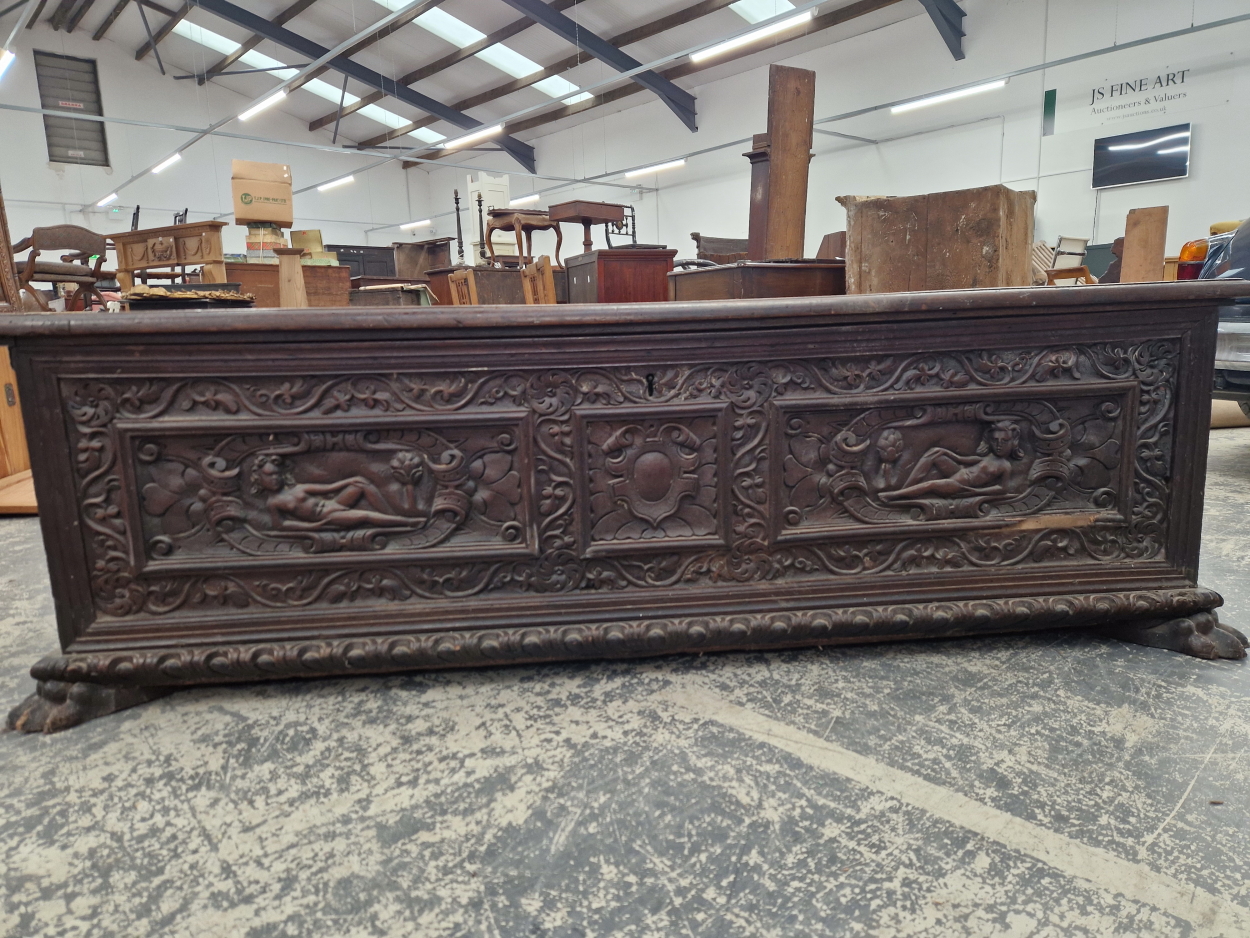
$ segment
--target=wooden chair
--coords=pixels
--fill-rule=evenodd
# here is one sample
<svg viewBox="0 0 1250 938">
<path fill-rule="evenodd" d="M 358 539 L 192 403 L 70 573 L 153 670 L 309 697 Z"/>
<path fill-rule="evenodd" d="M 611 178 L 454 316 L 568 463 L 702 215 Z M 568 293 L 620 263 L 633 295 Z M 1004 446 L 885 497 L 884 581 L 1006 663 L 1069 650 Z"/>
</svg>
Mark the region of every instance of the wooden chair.
<svg viewBox="0 0 1250 938">
<path fill-rule="evenodd" d="M 458 306 L 474 306 L 479 305 L 478 294 L 473 270 L 467 269 L 451 273 L 448 277 L 451 305 Z"/>
<path fill-rule="evenodd" d="M 107 246 L 105 237 L 80 226 L 61 225 L 33 229 L 31 235 L 13 246 L 13 254 L 29 249 L 29 257 L 16 269 L 20 288 L 35 300 L 42 310 L 48 311 L 49 307 L 41 292 L 29 286 L 32 282 L 57 283 L 74 283 L 78 285 L 67 306 L 72 307 L 82 301 L 83 308 L 87 308 L 86 298 L 93 295 L 103 307 L 104 299 L 95 285 L 98 281 L 115 279 L 116 272 L 102 270 Z M 68 250 L 73 253 L 62 255 L 59 262 L 38 259 L 43 250 Z M 93 255 L 96 259 L 94 266 L 89 266 Z"/>
<path fill-rule="evenodd" d="M 553 305 L 557 302 L 553 270 L 549 256 L 542 255 L 534 263 L 522 268 L 522 283 L 526 305 Z"/>
<path fill-rule="evenodd" d="M 716 264 L 728 264 L 747 259 L 748 239 L 741 239 L 721 238 L 702 235 L 698 232 L 692 232 L 691 237 L 695 242 L 697 259 L 711 260 Z"/>
<path fill-rule="evenodd" d="M 1077 266 L 1046 269 L 1046 285 L 1061 285 L 1057 281 L 1073 280 L 1075 284 L 1098 284 L 1098 279 L 1092 275 L 1087 266 Z"/>
</svg>

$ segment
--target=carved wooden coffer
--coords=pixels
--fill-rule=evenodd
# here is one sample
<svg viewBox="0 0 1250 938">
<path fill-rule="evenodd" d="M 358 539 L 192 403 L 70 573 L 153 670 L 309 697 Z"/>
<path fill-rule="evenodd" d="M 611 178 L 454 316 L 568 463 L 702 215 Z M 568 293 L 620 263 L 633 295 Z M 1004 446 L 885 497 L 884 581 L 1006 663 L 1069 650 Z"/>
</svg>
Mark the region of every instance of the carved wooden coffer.
<svg viewBox="0 0 1250 938">
<path fill-rule="evenodd" d="M 764 648 L 1167 619 L 1218 606 L 1218 595 L 1195 584 L 1217 305 L 1236 285 L 1172 284 L 568 308 L 534 314 L 518 308 L 394 315 L 357 309 L 7 317 L 0 327 L 14 341 L 42 517 L 64 654 L 43 665 L 42 677 L 106 683 L 171 684 L 738 648 Z"/>
</svg>

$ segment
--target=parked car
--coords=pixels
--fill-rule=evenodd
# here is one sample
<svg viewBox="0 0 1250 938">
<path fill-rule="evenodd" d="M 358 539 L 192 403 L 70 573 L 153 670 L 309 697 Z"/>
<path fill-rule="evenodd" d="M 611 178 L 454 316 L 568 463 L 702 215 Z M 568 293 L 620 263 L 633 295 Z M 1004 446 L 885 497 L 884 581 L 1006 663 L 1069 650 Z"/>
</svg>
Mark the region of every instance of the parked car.
<svg viewBox="0 0 1250 938">
<path fill-rule="evenodd" d="M 1243 412 L 1250 418 L 1250 295 L 1221 306 L 1217 340 L 1213 397 L 1236 401 Z M 1185 245 L 1180 256 L 1182 265 L 1203 262 L 1197 279 L 1250 279 L 1250 219 L 1235 230 Z M 1178 269 L 1178 279 L 1196 279 L 1190 276 L 1179 276 L 1186 271 Z"/>
</svg>

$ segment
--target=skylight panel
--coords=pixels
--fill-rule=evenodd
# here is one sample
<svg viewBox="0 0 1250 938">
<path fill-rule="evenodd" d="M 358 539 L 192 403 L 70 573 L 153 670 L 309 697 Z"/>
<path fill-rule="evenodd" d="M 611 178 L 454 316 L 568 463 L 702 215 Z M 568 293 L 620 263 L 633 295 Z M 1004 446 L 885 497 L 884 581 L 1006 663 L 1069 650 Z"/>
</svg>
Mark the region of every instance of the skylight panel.
<svg viewBox="0 0 1250 938">
<path fill-rule="evenodd" d="M 178 22 L 173 28 L 173 32 L 220 53 L 224 55 L 229 55 L 236 51 L 241 44 L 189 22 L 185 19 Z"/>
<path fill-rule="evenodd" d="M 459 48 L 463 48 L 485 38 L 485 34 L 438 8 L 433 8 L 415 19 L 415 23 Z M 394 10 L 406 5 L 398 0 L 388 0 L 384 5 Z"/>
<path fill-rule="evenodd" d="M 541 70 L 540 65 L 501 43 L 497 43 L 477 53 L 476 57 L 494 66 L 515 78 L 522 78 Z"/>
<path fill-rule="evenodd" d="M 749 23 L 754 24 L 795 9 L 794 4 L 786 0 L 738 0 L 728 6 L 731 9 Z"/>
</svg>

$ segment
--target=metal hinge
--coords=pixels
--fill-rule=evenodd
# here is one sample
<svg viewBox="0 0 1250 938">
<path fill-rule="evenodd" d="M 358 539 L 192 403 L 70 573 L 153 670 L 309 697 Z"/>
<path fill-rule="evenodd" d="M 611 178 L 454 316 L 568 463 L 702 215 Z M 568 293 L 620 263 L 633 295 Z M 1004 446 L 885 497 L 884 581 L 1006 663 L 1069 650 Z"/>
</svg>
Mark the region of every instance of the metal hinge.
<svg viewBox="0 0 1250 938">
<path fill-rule="evenodd" d="M 11 407 L 17 406 L 16 396 L 14 386 L 10 383 L 5 383 L 4 390 L 6 403 Z"/>
</svg>

